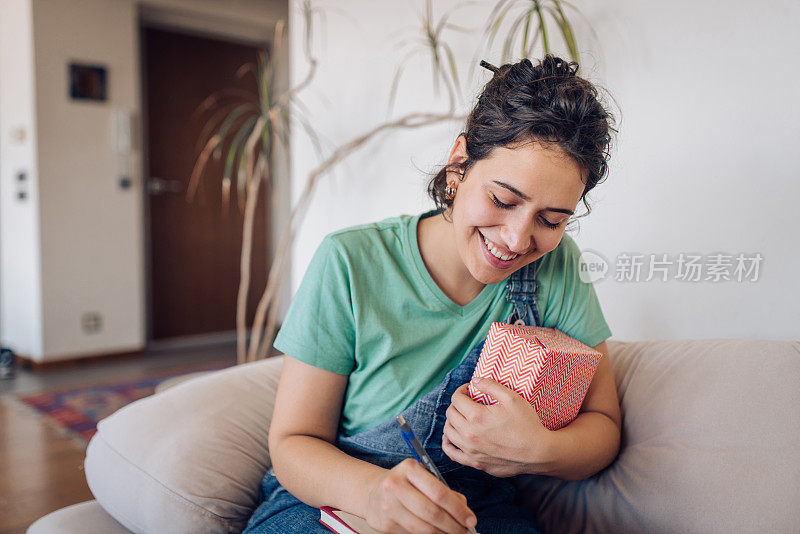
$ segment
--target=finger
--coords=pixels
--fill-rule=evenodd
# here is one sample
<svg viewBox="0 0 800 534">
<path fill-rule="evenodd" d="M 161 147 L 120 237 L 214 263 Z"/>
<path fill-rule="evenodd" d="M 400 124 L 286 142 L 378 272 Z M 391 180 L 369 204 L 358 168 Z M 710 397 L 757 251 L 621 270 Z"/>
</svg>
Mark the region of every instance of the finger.
<svg viewBox="0 0 800 534">
<path fill-rule="evenodd" d="M 409 463 L 407 470 L 407 478 L 426 498 L 445 512 L 449 519 L 455 521 L 457 529 L 454 531 L 459 533 L 470 517 L 475 518 L 474 513 L 469 509 L 463 496 L 451 490 L 423 467 L 418 463 L 414 462 L 413 464 Z M 441 524 L 437 523 L 437 528 L 449 524 L 444 517 Z"/>
<path fill-rule="evenodd" d="M 458 463 L 465 466 L 474 467 L 471 463 L 470 457 L 465 453 L 454 445 L 447 437 L 443 438 L 442 449 L 449 458 Z"/>
<path fill-rule="evenodd" d="M 451 404 L 446 411 L 446 422 L 450 422 L 452 426 L 458 430 L 464 429 L 469 424 L 467 420 L 462 413 L 458 411 L 457 407 Z"/>
<path fill-rule="evenodd" d="M 454 519 L 447 511 L 431 500 L 410 482 L 407 490 L 398 495 L 402 509 L 398 514 L 403 520 L 402 527 L 412 532 L 430 532 L 433 528 L 437 532 L 445 532 L 449 534 L 463 534 L 464 526 Z M 406 522 L 409 515 L 412 517 Z"/>
<path fill-rule="evenodd" d="M 447 442 L 450 446 L 455 447 L 461 449 L 454 443 L 452 438 L 458 439 L 457 433 L 451 426 L 450 428 L 446 423 L 443 435 L 443 442 Z"/>
<path fill-rule="evenodd" d="M 473 420 L 474 417 L 478 417 L 478 415 L 481 411 L 486 409 L 486 406 L 474 400 L 468 394 L 459 394 L 457 390 L 451 398 L 451 406 L 455 408 L 462 415 L 469 420 Z"/>
<path fill-rule="evenodd" d="M 445 424 L 444 432 L 452 445 L 464 452 L 470 452 L 473 450 L 473 446 L 468 441 L 462 433 L 447 421 Z"/>
<path fill-rule="evenodd" d="M 517 392 L 494 380 L 489 378 L 482 378 L 478 377 L 472 382 L 474 387 L 483 393 L 490 395 L 502 404 L 509 404 L 513 402 L 520 396 Z"/>
<path fill-rule="evenodd" d="M 451 396 L 450 401 L 451 405 L 452 405 L 456 398 L 462 395 L 464 395 L 463 394 L 461 390 L 463 386 L 461 386 L 455 390 Z"/>
<path fill-rule="evenodd" d="M 426 499 L 409 483 L 409 489 L 398 495 L 399 507 L 393 514 L 392 521 L 400 527 L 400 531 L 413 533 L 420 532 L 430 532 L 434 530 L 438 532 L 442 531 L 433 524 L 423 519 L 404 503 L 407 499 L 406 492 L 414 492 Z M 459 533 L 463 531 L 463 526 L 460 530 L 454 531 Z"/>
<path fill-rule="evenodd" d="M 469 397 L 469 392 L 468 390 L 469 386 L 469 382 L 468 382 L 464 384 L 463 384 L 457 388 L 454 392 L 454 395 L 465 395 L 465 396 Z"/>
</svg>

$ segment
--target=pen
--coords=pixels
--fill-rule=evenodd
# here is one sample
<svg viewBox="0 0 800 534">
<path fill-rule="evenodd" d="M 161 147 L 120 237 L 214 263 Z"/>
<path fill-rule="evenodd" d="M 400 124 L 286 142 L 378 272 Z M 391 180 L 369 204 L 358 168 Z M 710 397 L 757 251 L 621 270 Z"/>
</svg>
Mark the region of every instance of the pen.
<svg viewBox="0 0 800 534">
<path fill-rule="evenodd" d="M 420 463 L 449 489 L 449 486 L 421 443 L 415 435 L 409 425 L 401 415 L 397 415 L 396 419 L 400 426 L 402 436 L 406 444 L 409 448 L 414 458 Z M 471 534 L 478 534 L 474 527 L 467 527 Z"/>
</svg>

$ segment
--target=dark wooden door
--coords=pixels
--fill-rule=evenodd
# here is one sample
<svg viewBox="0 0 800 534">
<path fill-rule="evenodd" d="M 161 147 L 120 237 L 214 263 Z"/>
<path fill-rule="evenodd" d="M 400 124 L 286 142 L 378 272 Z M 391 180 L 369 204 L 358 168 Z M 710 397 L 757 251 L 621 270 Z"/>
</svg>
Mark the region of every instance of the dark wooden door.
<svg viewBox="0 0 800 534">
<path fill-rule="evenodd" d="M 199 118 L 192 115 L 204 99 L 215 92 L 225 88 L 257 94 L 252 73 L 237 81 L 234 74 L 243 64 L 256 62 L 257 47 L 151 28 L 143 28 L 143 86 L 146 132 L 146 177 L 149 248 L 149 340 L 234 331 L 237 293 L 239 281 L 243 216 L 233 193 L 227 215 L 223 213 L 221 189 L 224 159 L 211 160 L 192 204 L 186 201 L 186 192 L 193 167 L 198 155 L 197 146 L 204 123 L 212 116 L 207 112 Z M 268 243 L 265 190 L 262 186 L 255 220 L 251 291 L 248 306 L 248 325 L 265 285 Z"/>
</svg>

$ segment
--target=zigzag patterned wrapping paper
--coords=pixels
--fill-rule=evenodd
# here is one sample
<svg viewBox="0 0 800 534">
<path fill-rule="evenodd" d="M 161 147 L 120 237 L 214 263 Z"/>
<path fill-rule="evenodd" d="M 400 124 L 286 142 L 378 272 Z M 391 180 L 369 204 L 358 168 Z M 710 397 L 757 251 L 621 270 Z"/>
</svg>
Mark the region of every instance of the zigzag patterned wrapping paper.
<svg viewBox="0 0 800 534">
<path fill-rule="evenodd" d="M 550 430 L 560 429 L 576 418 L 603 353 L 601 353 L 560 331 L 553 328 L 533 327 L 495 322 L 491 326 L 472 378 L 483 377 L 493 379 L 520 394 L 534 407 L 544 426 Z M 468 388 L 469 395 L 476 401 L 489 405 L 497 403 L 494 398 L 477 390 L 470 381 Z"/>
</svg>

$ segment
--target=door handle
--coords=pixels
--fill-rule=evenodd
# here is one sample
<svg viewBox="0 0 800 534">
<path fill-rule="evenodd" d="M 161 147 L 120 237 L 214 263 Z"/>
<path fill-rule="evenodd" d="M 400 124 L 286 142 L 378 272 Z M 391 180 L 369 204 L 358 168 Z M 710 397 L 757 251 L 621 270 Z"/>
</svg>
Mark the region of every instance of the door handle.
<svg viewBox="0 0 800 534">
<path fill-rule="evenodd" d="M 167 193 L 182 193 L 184 189 L 184 185 L 182 181 L 178 180 L 171 180 L 154 177 L 151 177 L 147 183 L 147 190 L 149 195 L 159 195 Z"/>
</svg>

